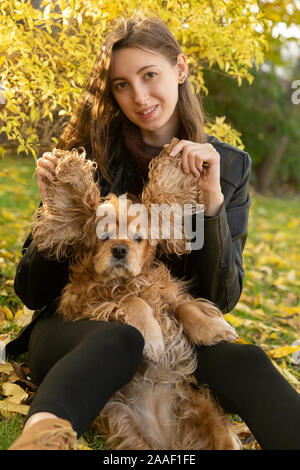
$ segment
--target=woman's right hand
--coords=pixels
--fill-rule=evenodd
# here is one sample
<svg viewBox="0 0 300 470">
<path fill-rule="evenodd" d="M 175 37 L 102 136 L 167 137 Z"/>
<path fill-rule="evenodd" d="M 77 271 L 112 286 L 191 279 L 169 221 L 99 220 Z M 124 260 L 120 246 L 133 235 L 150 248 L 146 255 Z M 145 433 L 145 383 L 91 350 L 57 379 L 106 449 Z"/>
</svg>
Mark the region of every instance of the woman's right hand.
<svg viewBox="0 0 300 470">
<path fill-rule="evenodd" d="M 54 181 L 56 173 L 56 167 L 58 163 L 59 157 L 55 156 L 55 152 L 45 152 L 42 157 L 37 159 L 37 166 L 35 172 L 37 174 L 38 182 L 38 187 L 41 197 L 43 204 L 47 202 L 48 197 L 48 193 L 49 181 Z"/>
</svg>

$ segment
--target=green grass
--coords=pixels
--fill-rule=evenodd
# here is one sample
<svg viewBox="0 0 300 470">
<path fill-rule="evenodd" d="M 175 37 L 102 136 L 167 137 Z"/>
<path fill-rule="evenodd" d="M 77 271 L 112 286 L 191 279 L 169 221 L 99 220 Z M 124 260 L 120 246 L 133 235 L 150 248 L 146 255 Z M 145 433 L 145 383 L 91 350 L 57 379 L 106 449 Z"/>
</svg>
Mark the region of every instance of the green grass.
<svg viewBox="0 0 300 470">
<path fill-rule="evenodd" d="M 249 234 L 244 253 L 244 266 L 246 274 L 242 296 L 234 310 L 230 313 L 231 317 L 228 321 L 232 321 L 238 332 L 242 342 L 258 344 L 269 354 L 277 347 L 290 345 L 299 338 L 300 324 L 299 302 L 300 298 L 300 241 L 299 236 L 300 228 L 299 197 L 280 198 L 260 196 L 251 190 L 252 200 L 249 222 Z M 20 328 L 13 317 L 23 306 L 13 291 L 13 281 L 17 263 L 21 256 L 21 248 L 30 230 L 33 214 L 40 202 L 36 177 L 34 177 L 35 163 L 32 158 L 8 157 L 0 161 L 0 307 L 7 307 L 13 315 L 0 319 L 0 333 L 10 333 L 12 337 L 17 334 Z M 12 414 L 0 420 L 0 449 L 6 449 L 21 432 L 21 426 L 24 421 L 24 416 Z M 292 363 L 290 353 L 280 358 L 272 359 L 274 363 L 296 389 L 300 392 L 300 366 Z M 83 436 L 92 449 L 101 449 L 104 445 L 103 441 L 99 440 L 93 431 L 87 431 Z"/>
<path fill-rule="evenodd" d="M 7 450 L 10 445 L 17 439 L 21 433 L 24 420 L 23 416 L 18 414 L 14 414 L 9 420 L 0 416 L 0 450 Z"/>
</svg>

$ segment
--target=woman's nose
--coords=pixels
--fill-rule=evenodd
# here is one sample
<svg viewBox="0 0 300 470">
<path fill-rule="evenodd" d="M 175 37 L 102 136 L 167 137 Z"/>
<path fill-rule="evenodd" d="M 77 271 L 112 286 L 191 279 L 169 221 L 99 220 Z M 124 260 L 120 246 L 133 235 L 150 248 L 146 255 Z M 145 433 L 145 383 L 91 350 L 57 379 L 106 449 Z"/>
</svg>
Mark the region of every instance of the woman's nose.
<svg viewBox="0 0 300 470">
<path fill-rule="evenodd" d="M 136 85 L 132 87 L 133 98 L 134 102 L 140 105 L 146 103 L 148 103 L 147 102 L 149 98 L 149 93 L 148 89 L 140 85 Z"/>
</svg>

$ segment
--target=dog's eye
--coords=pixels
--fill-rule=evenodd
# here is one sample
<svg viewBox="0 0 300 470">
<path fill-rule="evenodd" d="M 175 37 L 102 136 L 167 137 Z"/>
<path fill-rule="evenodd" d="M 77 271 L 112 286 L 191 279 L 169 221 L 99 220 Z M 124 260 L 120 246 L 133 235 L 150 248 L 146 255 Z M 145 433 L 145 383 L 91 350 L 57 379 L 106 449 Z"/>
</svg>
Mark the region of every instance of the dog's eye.
<svg viewBox="0 0 300 470">
<path fill-rule="evenodd" d="M 132 238 L 134 240 L 138 242 L 138 243 L 142 242 L 143 238 L 143 236 L 139 233 L 137 233 L 133 235 Z"/>
<path fill-rule="evenodd" d="M 100 239 L 101 240 L 103 241 L 111 238 L 112 234 L 111 236 L 111 233 L 107 232 L 103 232 L 105 233 L 101 234 Z"/>
</svg>

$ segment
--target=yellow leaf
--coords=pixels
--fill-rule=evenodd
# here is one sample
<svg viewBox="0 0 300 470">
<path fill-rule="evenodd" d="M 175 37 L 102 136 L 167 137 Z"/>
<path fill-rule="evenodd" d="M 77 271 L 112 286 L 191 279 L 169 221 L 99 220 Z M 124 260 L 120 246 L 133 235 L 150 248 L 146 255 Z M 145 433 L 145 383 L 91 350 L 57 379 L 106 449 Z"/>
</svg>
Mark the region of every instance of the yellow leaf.
<svg viewBox="0 0 300 470">
<path fill-rule="evenodd" d="M 278 277 L 274 282 L 273 280 L 273 284 L 279 286 L 277 285 L 283 286 L 285 285 L 287 278 L 283 276 Z"/>
<path fill-rule="evenodd" d="M 7 320 L 13 320 L 13 315 L 11 311 L 8 307 L 4 306 L 0 307 L 0 308 L 3 312 Z"/>
<path fill-rule="evenodd" d="M 276 368 L 289 382 L 297 387 L 299 387 L 300 383 L 295 376 L 288 371 L 288 370 L 281 367 L 280 366 L 277 362 L 272 360 L 273 365 L 276 367 Z"/>
<path fill-rule="evenodd" d="M 263 278 L 264 276 L 264 274 L 258 271 L 252 270 L 248 270 L 248 272 L 246 274 L 247 278 L 251 279 L 252 280 L 258 279 L 259 280 Z"/>
<path fill-rule="evenodd" d="M 236 310 L 251 314 L 253 313 L 253 308 L 252 310 L 249 306 L 242 302 L 238 302 L 236 306 L 235 307 Z"/>
<path fill-rule="evenodd" d="M 235 341 L 235 343 L 248 344 L 248 342 L 244 339 L 240 337 Z"/>
<path fill-rule="evenodd" d="M 1 331 L 4 326 L 5 318 L 5 317 L 4 313 L 2 309 L 0 309 L 0 329 Z"/>
<path fill-rule="evenodd" d="M 19 309 L 16 313 L 15 315 L 15 319 L 17 319 L 24 314 L 24 310 L 23 309 Z"/>
<path fill-rule="evenodd" d="M 275 359 L 275 358 L 279 358 L 284 357 L 293 353 L 294 352 L 299 350 L 300 348 L 300 346 L 284 346 L 266 352 L 271 357 Z"/>
<path fill-rule="evenodd" d="M 233 327 L 238 327 L 244 324 L 244 321 L 241 319 L 232 314 L 228 313 L 224 315 L 225 320 L 229 322 Z"/>
<path fill-rule="evenodd" d="M 282 311 L 286 313 L 279 314 L 279 313 L 276 315 L 285 316 L 286 316 L 287 313 L 289 315 L 300 314 L 300 306 L 296 306 L 288 307 L 284 305 L 280 304 L 277 307 Z"/>
<path fill-rule="evenodd" d="M 271 333 L 269 337 L 272 339 L 276 339 L 277 337 L 277 333 L 273 332 L 274 333 Z"/>
<path fill-rule="evenodd" d="M 93 450 L 91 448 L 87 446 L 82 444 L 78 444 L 79 450 Z"/>
</svg>

